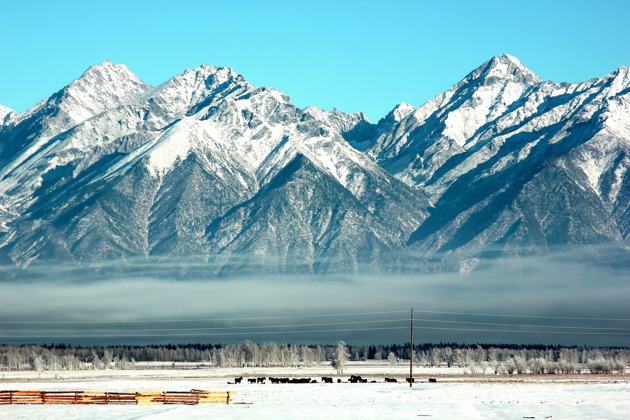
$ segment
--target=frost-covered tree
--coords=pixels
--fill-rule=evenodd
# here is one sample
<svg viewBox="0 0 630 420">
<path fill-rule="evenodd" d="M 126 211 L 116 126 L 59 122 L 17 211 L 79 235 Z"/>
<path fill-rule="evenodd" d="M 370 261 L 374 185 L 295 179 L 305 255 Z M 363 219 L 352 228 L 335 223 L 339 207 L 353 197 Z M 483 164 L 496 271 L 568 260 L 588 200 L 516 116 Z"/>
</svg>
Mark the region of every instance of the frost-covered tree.
<svg viewBox="0 0 630 420">
<path fill-rule="evenodd" d="M 318 345 L 315 350 L 315 361 L 318 366 L 324 362 L 325 360 L 325 351 L 322 346 L 320 346 Z"/>
<path fill-rule="evenodd" d="M 477 345 L 474 350 L 474 362 L 479 365 L 481 365 L 485 360 L 486 362 L 486 353 L 485 349 L 478 345 Z"/>
<path fill-rule="evenodd" d="M 479 365 L 481 370 L 484 375 L 489 371 L 491 367 L 490 362 L 488 362 L 484 360 Z"/>
<path fill-rule="evenodd" d="M 394 353 L 392 352 L 390 352 L 388 357 L 388 361 L 390 366 L 394 366 L 398 363 L 398 359 Z"/>
<path fill-rule="evenodd" d="M 536 374 L 538 375 L 543 374 L 546 372 L 546 368 L 547 362 L 544 358 L 540 357 L 539 358 L 531 359 L 529 362 L 529 368 L 531 372 L 531 373 Z"/>
<path fill-rule="evenodd" d="M 527 373 L 527 365 L 525 361 L 522 357 L 518 356 L 513 359 L 515 367 L 516 372 L 519 374 L 523 374 Z"/>
<path fill-rule="evenodd" d="M 71 354 L 66 354 L 61 357 L 61 363 L 62 369 L 67 370 L 77 370 L 81 368 L 81 361 L 75 356 Z"/>
<path fill-rule="evenodd" d="M 429 357 L 426 352 L 422 351 L 417 354 L 416 358 L 419 365 L 420 366 L 428 366 L 430 362 L 429 361 Z"/>
<path fill-rule="evenodd" d="M 255 357 L 259 347 L 250 340 L 246 340 L 241 343 L 237 346 L 240 348 L 239 361 L 241 366 L 255 366 Z"/>
<path fill-rule="evenodd" d="M 224 367 L 225 365 L 225 359 L 224 352 L 222 348 L 218 349 L 216 349 L 214 356 L 214 360 L 216 361 L 216 365 L 219 367 Z"/>
<path fill-rule="evenodd" d="M 498 354 L 498 349 L 497 349 L 493 347 L 489 349 L 487 353 L 487 358 L 489 362 L 492 362 L 499 361 Z"/>
<path fill-rule="evenodd" d="M 260 352 L 261 366 L 268 367 L 277 366 L 279 363 L 279 351 L 277 343 L 263 343 L 260 347 Z"/>
<path fill-rule="evenodd" d="M 441 356 L 442 352 L 440 348 L 436 347 L 435 347 L 431 349 L 431 353 L 430 360 L 431 366 L 440 366 L 442 359 L 441 361 Z"/>
<path fill-rule="evenodd" d="M 579 356 L 577 351 L 576 349 L 562 348 L 560 351 L 560 361 L 565 362 L 567 362 L 571 364 L 577 365 L 579 360 Z"/>
<path fill-rule="evenodd" d="M 602 356 L 600 356 L 593 360 L 589 360 L 587 364 L 590 372 L 596 374 L 608 374 L 613 373 L 614 365 L 612 360 L 606 359 Z"/>
<path fill-rule="evenodd" d="M 515 362 L 513 358 L 510 359 L 502 363 L 499 369 L 501 373 L 507 373 L 511 375 L 515 372 L 517 367 Z"/>
<path fill-rule="evenodd" d="M 297 347 L 295 345 L 291 345 L 289 349 L 289 359 L 290 365 L 291 367 L 295 367 L 299 366 L 299 356 Z"/>
<path fill-rule="evenodd" d="M 304 367 L 309 367 L 313 366 L 315 357 L 313 350 L 310 347 L 306 346 L 302 346 L 301 349 L 301 356 L 302 362 Z"/>
<path fill-rule="evenodd" d="M 92 368 L 93 369 L 99 370 L 104 368 L 104 365 L 102 361 L 94 351 L 91 353 L 90 360 Z"/>
<path fill-rule="evenodd" d="M 454 364 L 458 365 L 460 367 L 464 367 L 468 366 L 466 355 L 464 349 L 457 348 L 454 353 Z"/>
<path fill-rule="evenodd" d="M 49 351 L 45 353 L 44 352 L 44 357 L 45 369 L 51 371 L 57 371 L 61 366 L 61 362 L 59 358 L 55 353 Z"/>
<path fill-rule="evenodd" d="M 113 352 L 108 349 L 103 352 L 103 357 L 104 369 L 110 369 L 113 362 Z"/>
<path fill-rule="evenodd" d="M 346 350 L 345 346 L 346 346 L 345 342 L 339 341 L 337 344 L 336 350 L 333 358 L 331 362 L 332 367 L 336 369 L 339 375 L 343 374 L 343 370 L 346 365 L 349 355 Z"/>
<path fill-rule="evenodd" d="M 455 360 L 455 356 L 453 351 L 451 347 L 445 347 L 442 352 L 443 358 L 449 368 L 452 366 Z"/>
<path fill-rule="evenodd" d="M 44 369 L 44 360 L 38 355 L 31 355 L 29 358 L 29 363 L 34 371 L 41 373 Z"/>
</svg>

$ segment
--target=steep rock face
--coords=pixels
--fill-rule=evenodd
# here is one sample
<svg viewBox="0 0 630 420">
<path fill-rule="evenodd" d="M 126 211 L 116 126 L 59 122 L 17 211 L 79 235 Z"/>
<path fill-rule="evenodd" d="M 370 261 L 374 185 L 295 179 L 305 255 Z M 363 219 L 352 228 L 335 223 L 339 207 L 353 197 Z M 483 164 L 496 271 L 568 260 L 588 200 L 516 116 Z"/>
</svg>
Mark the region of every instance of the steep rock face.
<svg viewBox="0 0 630 420">
<path fill-rule="evenodd" d="M 312 163 L 304 155 L 298 154 L 255 196 L 237 207 L 208 227 L 209 242 L 212 252 L 224 255 L 229 259 L 231 254 L 250 256 L 246 269 L 250 272 L 285 272 L 289 270 L 308 273 L 321 272 L 357 272 L 362 264 L 370 263 L 378 266 L 390 250 L 401 247 L 400 240 L 349 191 L 339 184 L 336 179 Z M 244 269 L 228 261 L 227 270 Z"/>
<path fill-rule="evenodd" d="M 513 57 L 504 55 L 491 59 L 453 88 L 397 121 L 390 115 L 376 126 L 379 132 L 365 151 L 391 173 L 409 185 L 425 191 L 433 205 L 430 216 L 409 239 L 410 246 L 422 253 L 439 253 L 456 265 L 467 266 L 466 256 L 503 255 L 546 252 L 551 246 L 625 241 L 628 237 L 628 149 L 630 142 L 628 105 L 630 82 L 627 68 L 622 68 L 604 78 L 576 84 L 543 82 Z"/>
<path fill-rule="evenodd" d="M 186 72 L 153 89 L 137 81 L 133 75 L 127 83 L 116 83 L 122 93 L 110 95 L 121 99 L 118 105 L 96 110 L 82 103 L 93 115 L 85 120 L 76 116 L 74 125 L 64 120 L 70 127 L 54 125 L 59 133 L 49 138 L 49 127 L 29 138 L 16 136 L 24 127 L 19 123 L 0 133 L 0 140 L 6 145 L 18 139 L 28 145 L 13 147 L 13 155 L 5 154 L 8 163 L 1 169 L 0 196 L 2 233 L 0 249 L 4 261 L 23 266 L 49 260 L 92 262 L 152 256 L 198 256 L 220 262 L 213 273 L 238 271 L 252 265 L 250 256 L 268 253 L 273 263 L 260 265 L 263 270 L 304 271 L 299 255 L 308 258 L 307 271 L 352 270 L 368 256 L 397 250 L 426 216 L 426 200 L 422 194 L 402 184 L 344 140 L 343 135 L 366 120 L 363 116 L 294 107 L 287 96 L 272 88 L 252 86 L 231 69 L 203 66 Z M 288 173 L 310 182 L 291 183 L 280 196 L 275 184 Z M 32 131 L 32 115 L 42 115 L 41 105 L 19 117 Z M 287 208 L 286 215 L 262 216 L 278 206 Z M 251 205 L 262 210 L 233 219 Z M 288 208 L 307 209 L 316 214 L 309 216 Z M 303 162 L 301 171 L 291 171 L 298 161 Z M 73 91 L 77 81 L 61 91 Z M 294 223 L 296 218 L 306 218 L 307 223 Z M 361 252 L 350 249 L 362 242 Z M 341 199 L 346 205 L 327 202 Z M 140 87 L 132 93 L 128 86 Z M 303 242 L 294 238 L 312 238 Z"/>
</svg>

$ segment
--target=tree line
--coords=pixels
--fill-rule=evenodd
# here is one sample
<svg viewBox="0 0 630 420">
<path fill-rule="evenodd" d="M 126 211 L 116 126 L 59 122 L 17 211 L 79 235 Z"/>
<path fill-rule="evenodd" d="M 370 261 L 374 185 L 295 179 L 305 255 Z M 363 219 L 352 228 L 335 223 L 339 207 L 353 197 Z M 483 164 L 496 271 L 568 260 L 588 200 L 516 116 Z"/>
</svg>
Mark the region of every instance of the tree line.
<svg viewBox="0 0 630 420">
<path fill-rule="evenodd" d="M 202 364 L 209 367 L 306 367 L 328 365 L 340 371 L 347 361 L 380 361 L 394 365 L 404 361 L 409 362 L 411 352 L 409 343 L 385 345 L 355 346 L 340 342 L 335 345 L 302 345 L 270 343 L 258 344 L 248 340 L 235 344 L 193 344 L 133 346 L 73 346 L 60 344 L 40 345 L 0 345 L 0 370 L 24 370 L 47 371 L 93 369 L 135 369 L 137 362 L 153 362 L 174 363 L 189 362 Z M 630 349 L 621 347 L 570 347 L 535 345 L 511 345 L 481 344 L 471 345 L 452 343 L 425 343 L 414 346 L 414 365 L 418 367 L 462 367 L 472 374 L 553 373 L 581 373 L 587 370 L 593 373 L 624 373 L 630 361 Z"/>
</svg>

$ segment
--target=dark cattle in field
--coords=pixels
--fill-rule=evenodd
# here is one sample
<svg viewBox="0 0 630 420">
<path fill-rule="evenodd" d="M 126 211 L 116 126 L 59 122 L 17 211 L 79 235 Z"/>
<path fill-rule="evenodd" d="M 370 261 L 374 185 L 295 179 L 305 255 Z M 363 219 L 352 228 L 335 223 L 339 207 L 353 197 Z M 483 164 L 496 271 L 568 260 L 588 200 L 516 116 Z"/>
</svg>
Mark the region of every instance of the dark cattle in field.
<svg viewBox="0 0 630 420">
<path fill-rule="evenodd" d="M 266 377 L 258 377 L 256 381 L 256 382 L 260 384 L 264 384 L 265 382 Z"/>
<path fill-rule="evenodd" d="M 333 378 L 329 377 L 322 377 L 322 382 L 327 383 L 333 383 Z"/>
<path fill-rule="evenodd" d="M 435 383 L 437 382 L 436 378 L 430 378 L 427 380 L 431 383 Z"/>
<path fill-rule="evenodd" d="M 254 378 L 249 378 L 247 381 L 250 383 L 256 383 L 256 379 Z"/>
<path fill-rule="evenodd" d="M 406 382 L 411 383 L 415 383 L 415 379 L 413 378 L 406 378 Z"/>
<path fill-rule="evenodd" d="M 240 384 L 243 378 L 244 377 L 237 377 L 239 378 L 235 378 L 234 383 L 236 384 Z"/>
<path fill-rule="evenodd" d="M 290 380 L 289 379 L 289 383 L 293 383 L 291 384 L 298 383 L 311 383 L 311 379 L 309 378 L 294 378 Z"/>
<path fill-rule="evenodd" d="M 337 381 L 337 383 L 342 383 L 342 380 L 338 378 Z"/>
<path fill-rule="evenodd" d="M 397 379 L 395 378 L 387 378 L 386 376 L 385 381 L 385 382 L 396 383 L 397 383 Z"/>
</svg>

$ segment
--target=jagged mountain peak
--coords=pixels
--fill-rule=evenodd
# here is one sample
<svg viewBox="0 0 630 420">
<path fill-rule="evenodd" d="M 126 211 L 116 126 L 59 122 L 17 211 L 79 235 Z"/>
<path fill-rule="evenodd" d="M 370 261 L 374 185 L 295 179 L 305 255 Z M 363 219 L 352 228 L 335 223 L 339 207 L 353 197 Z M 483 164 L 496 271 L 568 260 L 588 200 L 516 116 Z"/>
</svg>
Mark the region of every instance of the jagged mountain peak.
<svg viewBox="0 0 630 420">
<path fill-rule="evenodd" d="M 626 66 L 622 66 L 616 70 L 608 75 L 604 80 L 608 79 L 612 79 L 611 87 L 614 93 L 622 92 L 627 93 L 630 86 L 630 68 Z"/>
<path fill-rule="evenodd" d="M 303 109 L 303 114 L 307 115 L 312 118 L 320 122 L 329 124 L 338 127 L 343 132 L 349 131 L 355 126 L 360 123 L 369 123 L 369 121 L 363 112 L 355 113 L 347 113 L 334 108 L 330 111 L 327 111 L 313 105 L 310 105 Z"/>
<path fill-rule="evenodd" d="M 244 77 L 235 72 L 232 68 L 209 65 L 205 63 L 198 67 L 193 69 L 188 69 L 183 73 L 175 78 L 190 80 L 211 80 L 217 84 L 222 84 L 234 80 L 245 81 Z"/>
<path fill-rule="evenodd" d="M 106 60 L 101 63 L 89 67 L 76 81 L 83 80 L 87 80 L 100 77 L 108 79 L 112 81 L 115 79 L 135 79 L 140 80 L 125 64 L 115 64 L 108 60 Z"/>
<path fill-rule="evenodd" d="M 65 87 L 37 104 L 19 116 L 14 122 L 18 124 L 25 120 L 40 121 L 41 116 L 46 116 L 45 123 L 48 128 L 48 135 L 52 136 L 64 131 L 108 109 L 117 107 L 145 93 L 152 88 L 147 85 L 124 65 L 120 64 L 113 64 L 109 60 L 100 64 L 90 67 L 79 77 L 74 80 Z"/>
<path fill-rule="evenodd" d="M 2 125 L 16 114 L 13 110 L 0 104 L 0 126 Z"/>
<path fill-rule="evenodd" d="M 488 60 L 466 77 L 463 81 L 482 80 L 491 83 L 496 80 L 506 80 L 527 85 L 531 85 L 541 83 L 542 79 L 524 65 L 516 58 L 508 54 L 503 53 Z"/>
<path fill-rule="evenodd" d="M 151 99 L 155 103 L 159 104 L 166 113 L 196 112 L 205 106 L 207 100 L 220 92 L 231 92 L 239 84 L 243 90 L 254 89 L 245 79 L 231 68 L 212 66 L 204 64 L 194 69 L 188 69 L 163 83 L 146 94 L 145 100 Z"/>
<path fill-rule="evenodd" d="M 114 64 L 107 60 L 100 64 L 89 67 L 81 76 L 70 83 L 64 90 L 64 95 L 73 97 L 80 102 L 99 102 L 107 107 L 116 105 L 121 102 L 128 100 L 150 88 L 139 77 L 123 64 Z"/>
<path fill-rule="evenodd" d="M 198 67 L 192 69 L 188 69 L 183 73 L 175 77 L 174 79 L 180 78 L 192 82 L 204 80 L 206 84 L 206 87 L 210 89 L 214 86 L 217 86 L 228 83 L 246 83 L 249 85 L 245 77 L 240 74 L 230 67 L 217 66 L 209 65 L 204 63 Z"/>
<path fill-rule="evenodd" d="M 390 112 L 385 118 L 387 120 L 391 120 L 397 122 L 401 121 L 409 115 L 415 110 L 414 106 L 409 104 L 403 101 L 395 107 Z"/>
</svg>

